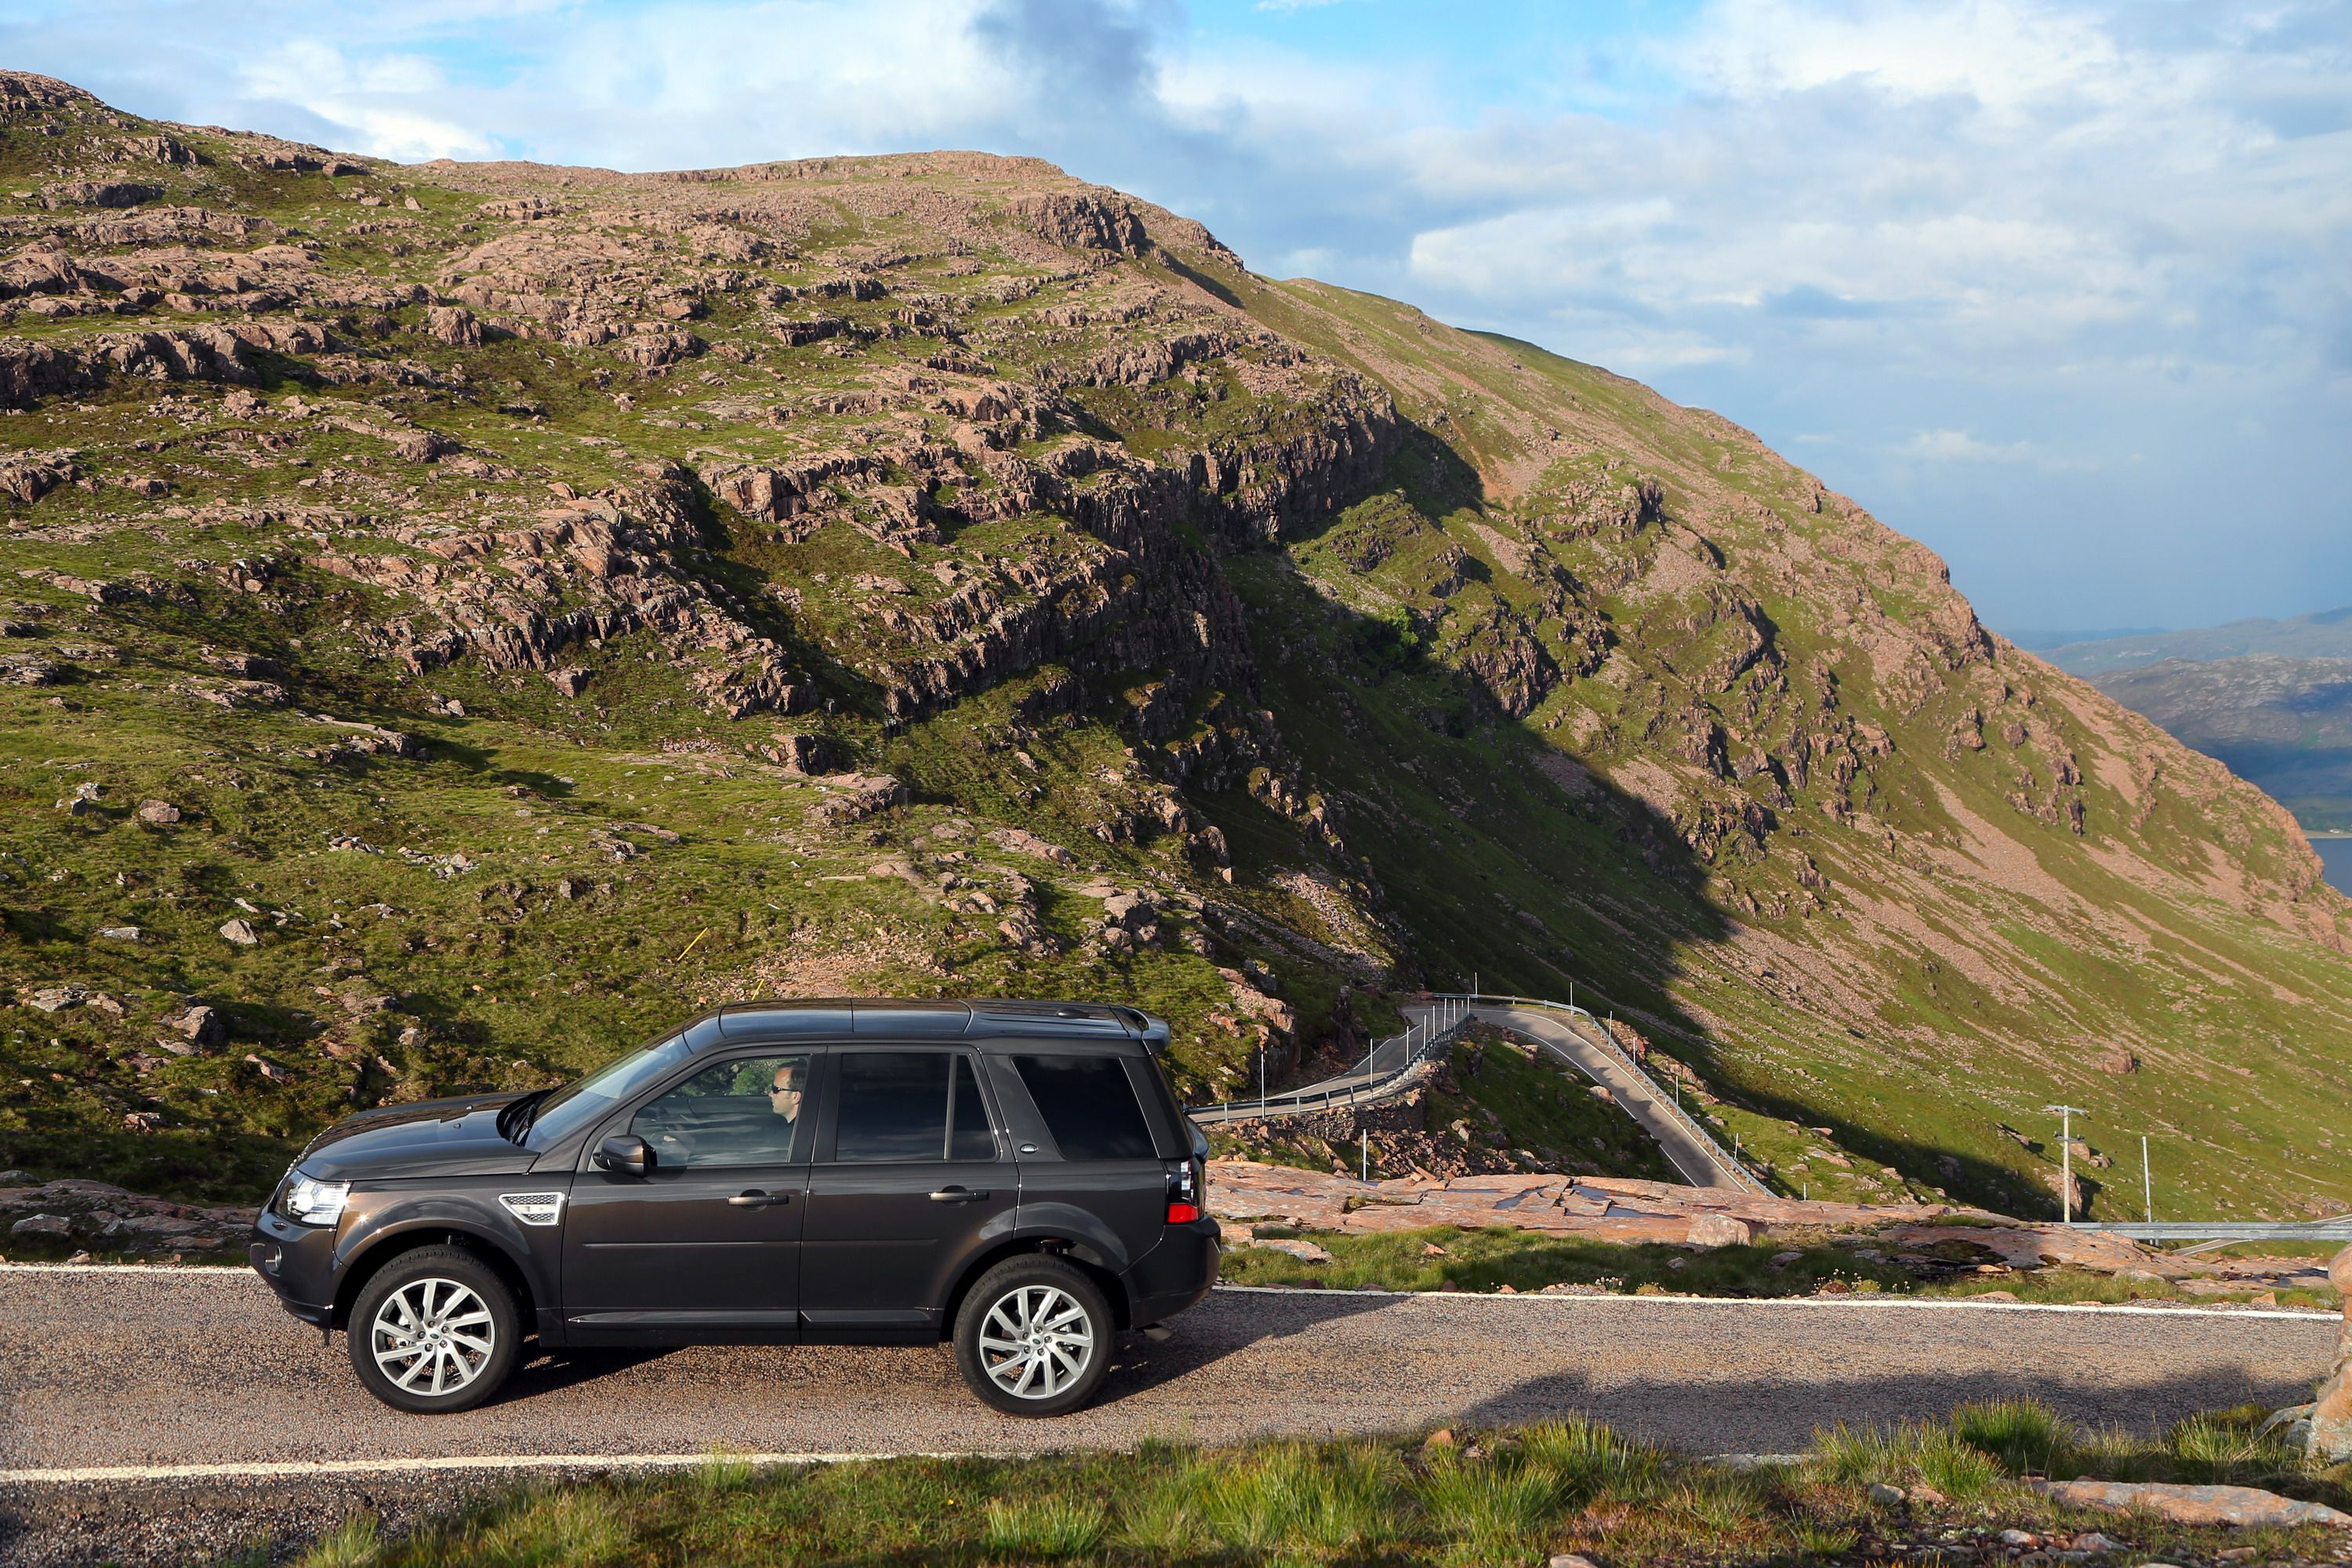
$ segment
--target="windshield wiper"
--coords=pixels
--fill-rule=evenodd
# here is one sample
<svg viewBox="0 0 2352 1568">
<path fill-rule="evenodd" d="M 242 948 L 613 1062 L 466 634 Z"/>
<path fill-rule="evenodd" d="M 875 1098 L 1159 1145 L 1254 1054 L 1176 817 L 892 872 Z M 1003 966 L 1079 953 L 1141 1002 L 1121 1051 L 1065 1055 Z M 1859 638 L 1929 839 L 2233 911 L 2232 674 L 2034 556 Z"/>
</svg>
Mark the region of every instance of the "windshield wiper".
<svg viewBox="0 0 2352 1568">
<path fill-rule="evenodd" d="M 528 1093 L 500 1109 L 497 1120 L 498 1130 L 502 1137 L 520 1144 L 527 1137 L 540 1104 L 554 1089 L 543 1089 Z"/>
</svg>

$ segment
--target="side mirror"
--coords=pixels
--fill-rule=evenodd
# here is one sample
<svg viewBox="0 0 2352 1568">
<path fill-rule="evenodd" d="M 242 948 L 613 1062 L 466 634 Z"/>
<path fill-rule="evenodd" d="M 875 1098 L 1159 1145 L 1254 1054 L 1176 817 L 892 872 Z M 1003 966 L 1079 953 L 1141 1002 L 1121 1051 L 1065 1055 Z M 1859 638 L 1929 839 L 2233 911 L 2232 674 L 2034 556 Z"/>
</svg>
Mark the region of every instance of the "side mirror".
<svg viewBox="0 0 2352 1568">
<path fill-rule="evenodd" d="M 592 1155 L 592 1163 L 601 1169 L 615 1173 L 643 1178 L 655 1163 L 653 1152 L 644 1140 L 632 1134 L 621 1133 L 606 1137 Z"/>
</svg>

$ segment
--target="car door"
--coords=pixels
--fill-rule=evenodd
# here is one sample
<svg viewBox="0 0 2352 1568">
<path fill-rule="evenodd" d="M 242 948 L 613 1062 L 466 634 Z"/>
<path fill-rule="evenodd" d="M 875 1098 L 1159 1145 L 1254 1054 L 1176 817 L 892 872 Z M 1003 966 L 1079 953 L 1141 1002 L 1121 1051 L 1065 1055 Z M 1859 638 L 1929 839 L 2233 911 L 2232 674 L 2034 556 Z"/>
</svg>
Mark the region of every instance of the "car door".
<svg viewBox="0 0 2352 1568">
<path fill-rule="evenodd" d="M 926 1338 L 937 1332 L 945 1295 L 964 1263 L 994 1235 L 1010 1229 L 1017 1201 L 1016 1175 L 973 1052 L 933 1047 L 836 1047 L 833 1051 L 815 1162 L 811 1165 L 803 1238 L 802 1316 L 805 1338 Z"/>
<path fill-rule="evenodd" d="M 806 1049 L 771 1048 L 733 1053 L 700 1068 L 604 1125 L 593 1139 L 625 1131 L 645 1140 L 653 1155 L 649 1170 L 640 1177 L 584 1165 L 575 1180 L 565 1226 L 562 1289 L 566 1333 L 577 1343 L 791 1339 L 797 1336 L 801 1237 L 814 1116 L 803 1114 L 817 1056 Z"/>
</svg>

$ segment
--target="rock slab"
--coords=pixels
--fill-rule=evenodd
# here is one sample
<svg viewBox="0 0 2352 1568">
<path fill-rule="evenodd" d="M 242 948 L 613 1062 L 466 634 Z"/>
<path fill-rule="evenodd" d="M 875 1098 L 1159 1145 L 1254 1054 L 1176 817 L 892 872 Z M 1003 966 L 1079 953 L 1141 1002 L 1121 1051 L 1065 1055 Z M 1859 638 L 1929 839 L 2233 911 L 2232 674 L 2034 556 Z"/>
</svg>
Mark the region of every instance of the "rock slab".
<svg viewBox="0 0 2352 1568">
<path fill-rule="evenodd" d="M 2203 1486 L 2152 1482 L 2117 1482 L 2081 1479 L 2066 1481 L 2038 1481 L 2028 1483 L 2036 1490 L 2067 1505 L 2120 1510 L 2147 1510 L 2170 1521 L 2183 1524 L 2273 1528 L 2291 1528 L 2316 1524 L 2352 1529 L 2352 1516 L 2322 1504 L 2295 1500 L 2260 1489 L 2220 1485 Z"/>
</svg>

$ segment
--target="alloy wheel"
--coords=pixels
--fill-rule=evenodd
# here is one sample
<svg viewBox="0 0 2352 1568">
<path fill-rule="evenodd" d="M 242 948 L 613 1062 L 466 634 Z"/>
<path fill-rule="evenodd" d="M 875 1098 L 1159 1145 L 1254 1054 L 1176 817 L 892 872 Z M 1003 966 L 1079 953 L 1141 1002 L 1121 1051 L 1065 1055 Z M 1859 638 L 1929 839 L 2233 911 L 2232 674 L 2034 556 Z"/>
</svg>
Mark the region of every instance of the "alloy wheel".
<svg viewBox="0 0 2352 1568">
<path fill-rule="evenodd" d="M 435 1277 L 409 1282 L 387 1296 L 375 1313 L 370 1331 L 370 1347 L 378 1368 L 395 1387 L 413 1394 L 438 1395 L 456 1392 L 472 1384 L 489 1362 L 496 1344 L 496 1328 L 488 1304 L 470 1287 L 452 1279 Z"/>
<path fill-rule="evenodd" d="M 978 1342 L 982 1365 L 992 1383 L 1017 1398 L 1041 1400 L 1054 1397 L 1075 1384 L 1091 1364 L 1096 1346 L 1094 1328 L 1083 1305 L 1063 1289 L 1050 1285 L 1024 1285 L 1006 1293 L 991 1307 L 981 1326 Z"/>
</svg>

